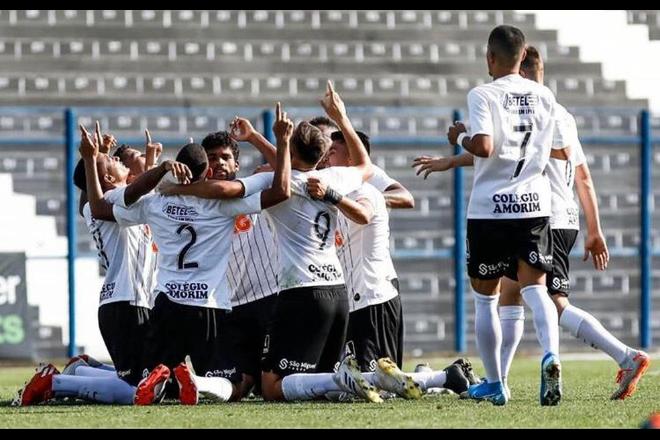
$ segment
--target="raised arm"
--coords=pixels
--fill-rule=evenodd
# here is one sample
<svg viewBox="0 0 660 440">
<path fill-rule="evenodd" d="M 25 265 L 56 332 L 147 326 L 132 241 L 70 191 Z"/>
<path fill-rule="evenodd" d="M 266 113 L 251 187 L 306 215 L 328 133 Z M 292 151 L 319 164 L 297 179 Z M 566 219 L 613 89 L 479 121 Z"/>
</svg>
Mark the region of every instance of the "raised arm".
<svg viewBox="0 0 660 440">
<path fill-rule="evenodd" d="M 593 181 L 588 166 L 586 162 L 576 167 L 575 182 L 577 192 L 587 225 L 587 235 L 585 243 L 585 253 L 583 259 L 585 261 L 592 255 L 594 266 L 597 270 L 605 270 L 609 261 L 609 253 L 601 227 L 599 216 L 598 204 Z"/>
<path fill-rule="evenodd" d="M 273 181 L 271 187 L 261 193 L 261 208 L 266 209 L 276 205 L 290 198 L 291 196 L 291 170 L 290 141 L 294 128 L 294 124 L 288 117 L 287 113 L 282 111 L 281 104 L 278 102 L 276 106 L 276 119 L 273 128 L 277 141 L 277 158 Z"/>
<path fill-rule="evenodd" d="M 397 182 L 388 187 L 383 193 L 387 207 L 391 209 L 413 209 L 415 205 L 414 197 L 403 185 Z"/>
<path fill-rule="evenodd" d="M 236 117 L 232 122 L 230 126 L 230 135 L 235 141 L 248 142 L 254 146 L 265 158 L 268 163 L 274 168 L 276 167 L 277 159 L 277 148 L 268 141 L 262 134 L 255 130 L 250 121 L 244 118 Z"/>
<path fill-rule="evenodd" d="M 79 126 L 81 133 L 81 142 L 79 150 L 84 162 L 86 181 L 86 192 L 92 215 L 95 219 L 109 221 L 115 221 L 112 209 L 112 205 L 104 199 L 97 168 L 97 159 L 99 154 L 100 140 L 100 128 L 97 121 L 95 136 L 95 140 L 82 124 Z"/>
<path fill-rule="evenodd" d="M 340 96 L 335 92 L 331 82 L 328 80 L 327 91 L 321 103 L 328 116 L 336 123 L 344 136 L 353 167 L 357 168 L 363 174 L 363 181 L 368 180 L 373 174 L 372 163 L 368 153 L 361 141 L 347 115 L 345 105 Z"/>
<path fill-rule="evenodd" d="M 187 166 L 178 162 L 169 160 L 163 162 L 158 166 L 149 170 L 142 174 L 127 187 L 124 193 L 124 202 L 127 207 L 137 202 L 142 197 L 148 194 L 155 189 L 165 175 L 171 171 L 173 175 L 180 183 L 185 184 L 192 178 L 192 174 Z"/>
<path fill-rule="evenodd" d="M 154 168 L 163 150 L 163 147 L 161 143 L 156 143 L 152 142 L 151 136 L 148 128 L 145 132 L 146 139 L 145 152 L 145 172 L 153 168 Z"/>
</svg>

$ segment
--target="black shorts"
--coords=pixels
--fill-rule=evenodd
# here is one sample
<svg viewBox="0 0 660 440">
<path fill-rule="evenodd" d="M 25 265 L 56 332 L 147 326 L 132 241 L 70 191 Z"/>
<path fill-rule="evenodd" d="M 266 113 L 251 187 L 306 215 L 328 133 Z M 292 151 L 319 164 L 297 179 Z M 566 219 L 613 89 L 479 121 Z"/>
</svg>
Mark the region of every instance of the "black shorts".
<svg viewBox="0 0 660 440">
<path fill-rule="evenodd" d="M 482 280 L 498 279 L 504 276 L 511 260 L 521 259 L 531 266 L 547 273 L 552 273 L 552 236 L 548 217 L 541 218 L 496 220 L 484 219 L 468 219 L 467 228 L 467 257 L 468 273 L 470 277 Z"/>
<path fill-rule="evenodd" d="M 400 295 L 386 302 L 366 307 L 350 313 L 346 347 L 346 352 L 354 354 L 360 367 L 361 371 L 375 371 L 378 359 L 389 356 L 401 369 L 403 357 L 403 316 Z"/>
<path fill-rule="evenodd" d="M 342 356 L 348 323 L 349 307 L 345 285 L 338 286 L 326 286 L 306 287 L 287 290 L 279 293 L 275 305 L 272 322 L 264 343 L 263 372 L 273 372 L 281 376 L 299 373 L 332 372 Z"/>
<path fill-rule="evenodd" d="M 265 339 L 276 302 L 277 295 L 272 295 L 234 308 L 231 312 L 226 315 L 223 330 L 219 336 L 217 349 L 215 353 L 217 360 L 213 366 L 219 369 L 209 372 L 210 375 L 227 378 L 233 383 L 240 383 L 244 374 L 251 375 L 258 383 L 260 379 L 262 368 L 261 362 Z"/>
<path fill-rule="evenodd" d="M 144 366 L 143 354 L 150 324 L 151 311 L 147 308 L 134 306 L 127 301 L 119 301 L 100 306 L 98 310 L 98 321 L 101 334 L 118 376 L 130 384 L 136 386 L 141 379 Z"/>
<path fill-rule="evenodd" d="M 560 295 L 568 297 L 570 290 L 570 269 L 569 256 L 575 244 L 578 234 L 578 230 L 562 229 L 552 229 L 553 249 L 553 258 L 552 271 L 548 276 L 546 282 L 548 292 L 552 295 Z M 517 261 L 512 261 L 505 276 L 517 282 Z"/>
<path fill-rule="evenodd" d="M 152 311 L 152 319 L 146 352 L 146 363 L 150 371 L 159 364 L 163 364 L 172 369 L 184 360 L 186 355 L 190 355 L 193 366 L 197 375 L 204 376 L 210 371 L 217 369 L 213 364 L 215 360 L 214 353 L 216 349 L 218 337 L 222 330 L 226 314 L 225 310 L 178 304 L 170 300 L 166 294 L 160 292 L 156 298 L 154 307 Z"/>
</svg>

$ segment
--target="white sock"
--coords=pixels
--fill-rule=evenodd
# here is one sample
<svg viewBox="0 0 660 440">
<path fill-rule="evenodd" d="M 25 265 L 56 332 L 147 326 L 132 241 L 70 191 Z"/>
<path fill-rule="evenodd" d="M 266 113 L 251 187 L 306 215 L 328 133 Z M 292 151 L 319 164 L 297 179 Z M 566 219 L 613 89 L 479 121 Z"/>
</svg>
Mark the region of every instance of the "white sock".
<svg viewBox="0 0 660 440">
<path fill-rule="evenodd" d="M 334 391 L 342 391 L 334 381 L 334 373 L 315 373 L 311 374 L 295 374 L 287 376 L 282 380 L 282 390 L 285 400 L 290 401 L 298 401 L 313 400 L 320 397 L 325 396 L 326 393 Z"/>
<path fill-rule="evenodd" d="M 608 354 L 618 365 L 623 366 L 628 357 L 630 348 L 624 344 L 603 327 L 601 323 L 593 316 L 587 312 L 574 306 L 570 305 L 563 310 L 560 320 L 561 327 L 569 331 L 576 337 L 583 340 L 587 344 Z"/>
<path fill-rule="evenodd" d="M 207 377 L 195 376 L 195 381 L 199 393 L 218 401 L 225 402 L 229 401 L 233 393 L 233 385 L 228 379 L 219 377 Z"/>
<path fill-rule="evenodd" d="M 483 295 L 474 292 L 475 304 L 475 329 L 477 348 L 486 371 L 486 375 L 489 383 L 501 382 L 500 357 L 500 351 L 502 339 L 500 323 L 497 308 L 499 298 L 499 294 L 491 296 Z"/>
<path fill-rule="evenodd" d="M 558 316 L 556 308 L 548 294 L 546 285 L 530 285 L 520 290 L 524 301 L 532 309 L 534 325 L 536 330 L 537 338 L 544 352 L 544 356 L 550 352 L 556 355 L 559 355 L 559 343 Z"/>
<path fill-rule="evenodd" d="M 522 338 L 524 330 L 524 306 L 499 306 L 499 313 L 502 332 L 501 361 L 501 366 L 502 382 L 506 385 L 510 368 L 518 346 Z"/>
<path fill-rule="evenodd" d="M 422 389 L 422 391 L 427 392 L 431 388 L 444 388 L 447 378 L 446 371 L 431 371 L 433 372 L 428 372 L 408 373 L 413 379 Z"/>
</svg>

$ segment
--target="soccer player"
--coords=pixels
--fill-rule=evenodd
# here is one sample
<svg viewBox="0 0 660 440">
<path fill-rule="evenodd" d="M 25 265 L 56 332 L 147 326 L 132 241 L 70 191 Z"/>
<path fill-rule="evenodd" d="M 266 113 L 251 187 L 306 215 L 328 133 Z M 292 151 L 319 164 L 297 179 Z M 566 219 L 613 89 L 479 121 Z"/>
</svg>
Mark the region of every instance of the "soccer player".
<svg viewBox="0 0 660 440">
<path fill-rule="evenodd" d="M 449 388 L 458 394 L 467 390 L 470 383 L 460 366 L 455 364 L 436 374 L 404 374 L 401 370 L 403 358 L 403 317 L 397 277 L 389 250 L 389 215 L 383 194 L 367 181 L 357 190 L 341 198 L 337 206 L 341 213 L 338 218 L 339 227 L 335 237 L 335 242 L 346 280 L 350 309 L 346 348 L 347 352 L 354 354 L 361 371 L 378 373 L 364 376 L 377 388 L 393 391 L 404 398 L 418 398 L 430 388 Z M 328 157 L 330 167 L 352 166 L 344 136 L 340 131 L 332 134 L 333 141 Z M 317 179 L 309 178 L 308 190 L 314 199 L 323 199 L 328 191 L 334 190 Z M 370 140 L 366 133 L 356 132 L 370 154 Z"/>
<path fill-rule="evenodd" d="M 329 82 L 327 92 L 322 102 L 328 116 L 337 123 L 346 138 L 353 166 L 349 167 L 333 167 L 316 172 L 317 166 L 332 142 L 317 128 L 304 121 L 296 129 L 291 139 L 292 183 L 292 199 L 266 211 L 273 221 L 278 253 L 278 282 L 280 291 L 277 297 L 272 325 L 266 337 L 262 377 L 262 395 L 266 401 L 303 400 L 323 397 L 327 392 L 350 390 L 371 401 L 381 401 L 376 390 L 363 379 L 353 358 L 346 357 L 338 368 L 338 375 L 332 373 L 342 354 L 348 321 L 348 301 L 342 270 L 336 254 L 334 242 L 337 218 L 337 204 L 342 196 L 359 188 L 371 175 L 371 162 L 346 113 L 344 104 Z M 330 184 L 335 191 L 322 201 L 312 199 L 307 190 L 308 179 L 316 177 Z M 253 176 L 263 181 L 255 186 L 269 185 L 273 174 L 263 173 Z M 213 197 L 213 185 L 207 183 L 207 189 L 196 194 Z"/>
<path fill-rule="evenodd" d="M 82 207 L 82 214 L 97 247 L 99 262 L 107 273 L 101 288 L 98 315 L 100 331 L 114 365 L 111 369 L 92 361 L 86 356 L 75 358 L 65 367 L 62 375 L 51 365 L 40 367 L 37 373 L 24 389 L 19 392 L 18 404 L 29 405 L 53 397 L 76 397 L 103 403 L 132 404 L 136 387 L 141 380 L 144 366 L 142 354 L 145 348 L 145 339 L 149 327 L 152 290 L 155 286 L 155 273 L 157 257 L 149 228 L 145 224 L 123 228 L 113 221 L 107 221 L 97 217 L 99 206 L 98 201 L 93 198 Z M 77 168 L 74 178 L 77 186 L 84 192 L 88 190 L 109 193 L 126 187 L 129 171 L 117 158 L 112 158 L 99 150 L 108 151 L 115 138 L 110 135 L 100 136 L 100 128 L 97 124 L 94 143 L 83 129 L 80 150 L 84 166 Z M 150 388 L 158 385 L 168 378 L 161 376 L 150 381 Z M 154 144 L 147 133 L 147 149 L 157 149 L 161 144 Z M 98 364 L 98 368 L 89 368 L 90 364 Z"/>
<path fill-rule="evenodd" d="M 502 381 L 500 354 L 502 339 L 497 307 L 502 279 L 511 259 L 518 261 L 518 277 L 523 298 L 533 311 L 537 336 L 544 352 L 541 368 L 542 372 L 540 399 L 542 405 L 557 405 L 561 398 L 561 367 L 558 356 L 557 312 L 548 295 L 545 274 L 552 272 L 552 237 L 550 233 L 551 197 L 550 185 L 543 173 L 550 158 L 551 147 L 565 151 L 564 146 L 553 145 L 556 99 L 548 88 L 519 76 L 520 66 L 525 54 L 525 37 L 519 29 L 509 26 L 499 26 L 491 32 L 488 43 L 487 63 L 493 82 L 476 87 L 468 94 L 471 134 L 467 135 L 465 126 L 459 122 L 449 128 L 448 138 L 451 145 L 460 145 L 473 155 L 475 167 L 474 182 L 468 210 L 468 270 L 475 298 L 475 325 L 477 346 L 487 374 L 487 382 L 469 387 L 468 394 L 471 398 L 488 400 L 497 405 L 506 405 L 507 397 Z"/>
<path fill-rule="evenodd" d="M 180 388 L 180 400 L 186 404 L 196 404 L 200 393 L 209 393 L 219 400 L 227 401 L 234 392 L 233 384 L 222 378 L 195 376 L 190 370 L 190 365 L 181 362 L 188 353 L 193 363 L 202 376 L 217 369 L 213 364 L 217 338 L 224 324 L 225 311 L 231 309 L 226 279 L 227 263 L 236 215 L 256 212 L 286 200 L 289 196 L 290 163 L 287 143 L 292 131 L 292 124 L 282 113 L 278 104 L 278 117 L 274 128 L 281 147 L 272 186 L 262 192 L 249 192 L 247 181 L 219 182 L 223 199 L 247 197 L 239 200 L 210 201 L 188 196 L 166 196 L 162 194 L 130 198 L 125 194 L 118 194 L 110 201 L 115 204 L 109 213 L 121 224 L 148 223 L 159 247 L 159 267 L 148 358 L 152 367 L 162 363 L 167 368 L 173 368 Z M 210 175 L 206 153 L 201 145 L 189 144 L 182 148 L 177 157 L 177 161 L 187 165 L 191 173 L 190 180 L 202 182 Z M 139 184 L 138 195 L 144 196 L 156 186 L 164 173 L 151 180 L 139 178 L 132 186 Z M 155 397 L 149 393 L 142 394 L 138 387 L 137 404 L 152 404 Z"/>
<path fill-rule="evenodd" d="M 551 157 L 546 172 L 550 180 L 552 191 L 552 211 L 551 224 L 553 239 L 553 270 L 547 281 L 547 287 L 559 315 L 559 325 L 587 344 L 608 354 L 621 367 L 616 377 L 620 387 L 612 394 L 612 399 L 625 399 L 634 393 L 637 383 L 650 364 L 650 357 L 645 353 L 625 345 L 602 326 L 598 320 L 586 311 L 570 304 L 568 297 L 570 292 L 569 255 L 574 246 L 579 230 L 578 207 L 572 190 L 575 184 L 587 225 L 584 262 L 592 255 L 595 269 L 603 271 L 608 266 L 609 254 L 601 228 L 594 185 L 579 139 L 574 117 L 558 103 L 561 117 L 560 122 L 567 133 L 565 137 L 571 151 L 571 157 Z M 503 280 L 503 287 L 500 302 L 500 317 L 502 325 L 502 351 L 501 356 L 503 380 L 508 393 L 506 379 L 517 347 L 522 337 L 524 322 L 524 310 L 513 264 Z M 543 85 L 544 75 L 544 61 L 536 48 L 527 46 L 527 55 L 521 66 L 521 76 Z M 426 169 L 433 170 L 461 163 L 471 165 L 470 157 L 439 158 L 426 162 Z"/>
</svg>

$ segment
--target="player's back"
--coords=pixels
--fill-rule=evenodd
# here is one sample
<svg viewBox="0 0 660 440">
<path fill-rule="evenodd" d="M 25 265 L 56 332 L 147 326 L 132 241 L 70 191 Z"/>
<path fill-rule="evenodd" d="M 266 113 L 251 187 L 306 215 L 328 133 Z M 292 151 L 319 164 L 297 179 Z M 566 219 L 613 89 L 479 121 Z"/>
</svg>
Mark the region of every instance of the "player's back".
<svg viewBox="0 0 660 440">
<path fill-rule="evenodd" d="M 291 179 L 292 197 L 287 201 L 267 210 L 275 228 L 280 268 L 279 287 L 284 290 L 296 287 L 315 286 L 328 286 L 344 284 L 344 276 L 336 253 L 335 242 L 335 234 L 337 227 L 337 208 L 329 203 L 312 199 L 307 192 L 307 178 L 318 177 L 341 194 L 347 194 L 362 186 L 362 174 L 354 168 L 346 167 L 332 167 L 319 171 L 304 172 L 293 170 Z"/>
<path fill-rule="evenodd" d="M 485 134 L 492 137 L 494 152 L 487 158 L 475 157 L 474 187 L 468 211 L 469 218 L 529 218 L 550 216 L 550 200 L 549 185 L 543 174 L 549 159 L 553 136 L 555 104 L 555 97 L 548 88 L 518 75 L 512 74 L 475 88 L 468 94 L 468 104 L 470 113 L 471 135 Z"/>
<path fill-rule="evenodd" d="M 234 225 L 234 216 L 260 211 L 260 193 L 245 199 L 227 201 L 202 199 L 190 196 L 177 196 L 167 197 L 157 193 L 143 198 L 129 209 L 115 208 L 115 216 L 123 218 L 123 221 L 143 221 L 149 224 L 159 249 L 159 267 L 156 290 L 167 293 L 170 299 L 176 302 L 212 308 L 231 309 L 226 273 Z"/>
</svg>

